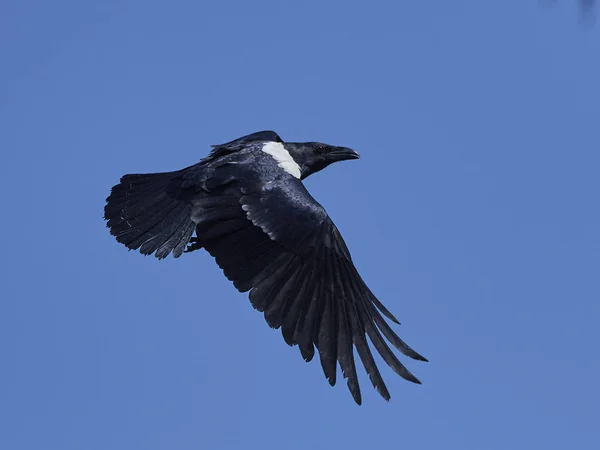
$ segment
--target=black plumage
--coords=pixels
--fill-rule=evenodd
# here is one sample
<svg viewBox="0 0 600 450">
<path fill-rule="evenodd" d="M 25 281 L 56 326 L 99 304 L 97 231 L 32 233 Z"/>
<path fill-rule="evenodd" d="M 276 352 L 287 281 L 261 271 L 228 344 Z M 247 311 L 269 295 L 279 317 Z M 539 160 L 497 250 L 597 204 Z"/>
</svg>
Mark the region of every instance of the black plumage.
<svg viewBox="0 0 600 450">
<path fill-rule="evenodd" d="M 262 131 L 214 147 L 209 156 L 193 166 L 174 172 L 126 175 L 113 187 L 105 208 L 105 218 L 110 231 L 119 242 L 146 255 L 152 254 L 161 259 L 172 253 L 174 257 L 203 248 L 214 257 L 228 279 L 242 292 L 250 291 L 249 298 L 253 306 L 263 313 L 269 326 L 281 329 L 284 340 L 290 345 L 298 345 L 303 358 L 310 362 L 317 349 L 324 374 L 331 385 L 335 384 L 338 363 L 355 401 L 360 405 L 361 397 L 354 357 L 355 348 L 375 388 L 387 400 L 390 396 L 372 355 L 367 337 L 386 363 L 404 379 L 419 383 L 393 353 L 385 339 L 402 353 L 416 360 L 427 361 L 401 340 L 381 315 L 396 323 L 396 319 L 375 297 L 358 274 L 344 240 L 322 206 L 309 194 L 301 180 L 336 161 L 358 158 L 358 154 L 351 149 L 314 142 L 302 143 L 285 143 L 273 131 Z"/>
</svg>

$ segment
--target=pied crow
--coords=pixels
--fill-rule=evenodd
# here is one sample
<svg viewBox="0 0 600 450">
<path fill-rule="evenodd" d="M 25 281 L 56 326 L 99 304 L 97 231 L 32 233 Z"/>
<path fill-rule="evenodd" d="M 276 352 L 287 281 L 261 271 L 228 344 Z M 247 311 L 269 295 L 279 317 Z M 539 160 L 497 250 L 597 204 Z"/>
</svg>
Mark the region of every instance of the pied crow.
<svg viewBox="0 0 600 450">
<path fill-rule="evenodd" d="M 127 247 L 161 259 L 172 253 L 176 258 L 187 252 L 203 248 L 214 257 L 226 276 L 240 292 L 250 291 L 249 298 L 254 308 L 262 312 L 269 326 L 281 329 L 284 340 L 289 346 L 297 345 L 305 361 L 311 361 L 317 349 L 325 376 L 335 386 L 338 363 L 356 404 L 362 404 L 354 357 L 355 349 L 377 391 L 388 401 L 390 395 L 377 367 L 366 336 L 389 367 L 402 377 L 415 383 L 421 383 L 397 358 L 384 338 L 405 355 L 420 361 L 427 360 L 399 338 L 382 316 L 398 324 L 397 320 L 374 295 L 357 272 L 343 238 L 323 207 L 312 197 L 302 183 L 303 179 L 337 161 L 356 159 L 360 156 L 353 149 L 314 142 L 298 143 L 284 142 L 274 131 L 261 131 L 214 147 L 208 156 L 193 166 L 173 172 L 124 175 L 111 191 L 103 213 L 111 234 Z"/>
</svg>

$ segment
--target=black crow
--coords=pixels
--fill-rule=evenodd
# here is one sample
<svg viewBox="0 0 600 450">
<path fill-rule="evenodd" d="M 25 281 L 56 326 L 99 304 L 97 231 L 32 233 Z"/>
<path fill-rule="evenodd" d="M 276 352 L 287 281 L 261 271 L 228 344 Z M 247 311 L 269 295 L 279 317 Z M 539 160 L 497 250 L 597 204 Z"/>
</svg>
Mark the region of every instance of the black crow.
<svg viewBox="0 0 600 450">
<path fill-rule="evenodd" d="M 415 383 L 421 382 L 402 365 L 383 337 L 404 354 L 421 362 L 427 360 L 402 341 L 383 318 L 382 314 L 395 323 L 400 323 L 371 292 L 357 272 L 342 236 L 322 206 L 309 194 L 301 180 L 337 161 L 355 159 L 360 155 L 351 149 L 316 142 L 298 143 L 284 142 L 274 131 L 261 131 L 215 147 L 208 156 L 193 166 L 173 172 L 125 175 L 113 188 L 105 206 L 105 219 L 112 235 L 127 247 L 161 259 L 172 253 L 176 258 L 187 252 L 203 248 L 212 255 L 227 277 L 241 293 L 248 291 L 251 304 L 263 313 L 269 326 L 281 329 L 287 345 L 297 345 L 306 362 L 313 358 L 316 346 L 326 378 L 333 387 L 336 381 L 336 363 L 340 366 L 354 400 L 361 405 L 361 396 L 354 359 L 355 348 L 375 388 L 388 401 L 390 395 L 373 358 L 366 336 L 387 364 L 400 376 Z"/>
</svg>

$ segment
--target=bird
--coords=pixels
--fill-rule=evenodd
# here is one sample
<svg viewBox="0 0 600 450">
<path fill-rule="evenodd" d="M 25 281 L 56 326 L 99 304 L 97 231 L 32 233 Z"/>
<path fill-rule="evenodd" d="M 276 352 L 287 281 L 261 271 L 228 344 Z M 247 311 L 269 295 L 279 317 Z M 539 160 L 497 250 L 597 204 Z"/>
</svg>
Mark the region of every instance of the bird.
<svg viewBox="0 0 600 450">
<path fill-rule="evenodd" d="M 344 239 L 324 208 L 313 198 L 302 181 L 335 162 L 359 159 L 359 154 L 350 148 L 330 145 L 319 142 L 284 142 L 275 131 L 267 130 L 247 135 L 226 143 L 212 146 L 210 153 L 196 164 L 180 170 L 168 172 L 124 175 L 111 190 L 104 209 L 104 217 L 111 234 L 129 249 L 161 259 L 171 254 L 176 258 L 203 248 L 210 254 L 239 292 L 248 292 L 252 307 L 263 313 L 268 326 L 280 330 L 287 345 L 298 347 L 304 360 L 310 362 L 317 351 L 324 374 L 330 385 L 335 386 L 338 365 L 355 402 L 360 405 L 362 401 L 355 360 L 355 350 L 374 388 L 387 401 L 390 394 L 376 363 L 367 338 L 388 366 L 402 378 L 417 384 L 422 384 L 402 363 L 391 349 L 388 342 L 401 353 L 415 360 L 428 361 L 400 338 L 385 319 L 399 325 L 398 320 L 375 296 L 358 273 Z"/>
</svg>

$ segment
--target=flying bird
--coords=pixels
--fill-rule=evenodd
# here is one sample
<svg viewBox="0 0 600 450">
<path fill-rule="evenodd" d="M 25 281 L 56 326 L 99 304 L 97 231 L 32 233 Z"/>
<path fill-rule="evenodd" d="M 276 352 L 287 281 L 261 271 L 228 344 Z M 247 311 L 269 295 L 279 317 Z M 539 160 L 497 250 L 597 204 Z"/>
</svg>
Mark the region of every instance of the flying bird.
<svg viewBox="0 0 600 450">
<path fill-rule="evenodd" d="M 104 212 L 110 233 L 127 248 L 162 259 L 173 253 L 174 257 L 203 248 L 214 257 L 226 276 L 240 292 L 248 292 L 253 307 L 262 312 L 269 326 L 281 329 L 284 340 L 290 346 L 297 345 L 305 361 L 311 361 L 317 349 L 324 374 L 331 385 L 335 385 L 338 363 L 356 404 L 362 403 L 354 356 L 355 349 L 374 387 L 388 401 L 390 395 L 375 362 L 367 337 L 385 362 L 402 378 L 420 384 L 419 380 L 401 363 L 386 341 L 406 356 L 421 361 L 428 361 L 401 340 L 382 315 L 394 323 L 400 323 L 374 295 L 359 275 L 343 238 L 323 207 L 310 195 L 301 180 L 337 161 L 357 159 L 360 155 L 352 149 L 315 142 L 284 142 L 274 131 L 261 131 L 214 147 L 209 155 L 196 164 L 181 170 L 161 173 L 124 175 L 111 191 Z"/>
</svg>

